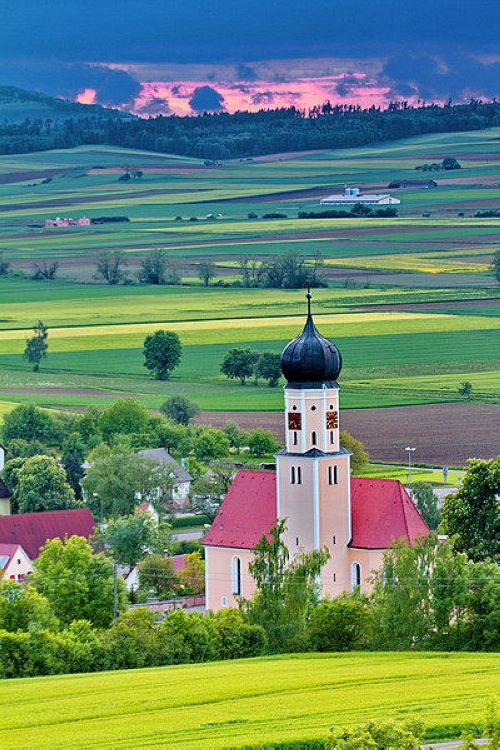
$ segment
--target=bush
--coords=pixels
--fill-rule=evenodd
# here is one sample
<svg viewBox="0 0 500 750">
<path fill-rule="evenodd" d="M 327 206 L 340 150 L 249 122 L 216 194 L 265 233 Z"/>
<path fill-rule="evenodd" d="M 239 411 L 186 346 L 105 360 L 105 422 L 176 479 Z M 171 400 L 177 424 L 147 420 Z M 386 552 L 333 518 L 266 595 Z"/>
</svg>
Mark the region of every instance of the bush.
<svg viewBox="0 0 500 750">
<path fill-rule="evenodd" d="M 266 652 L 267 641 L 264 629 L 258 625 L 248 624 L 239 610 L 231 609 L 222 609 L 210 617 L 220 638 L 220 644 L 219 659 L 233 659 L 259 656 Z"/>
<path fill-rule="evenodd" d="M 5 630 L 0 630 L 0 678 L 8 678 L 26 676 L 30 676 L 28 660 L 30 651 L 30 637 L 28 633 L 18 632 L 12 633 Z"/>
<path fill-rule="evenodd" d="M 163 647 L 170 642 L 176 645 L 173 653 L 175 659 L 173 663 L 202 662 L 216 659 L 220 651 L 220 638 L 212 619 L 198 612 L 188 614 L 182 610 L 176 610 L 167 616 L 163 624 L 159 626 L 158 631 L 160 640 Z"/>
<path fill-rule="evenodd" d="M 261 428 L 256 428 L 248 434 L 247 443 L 251 453 L 256 456 L 260 456 L 274 453 L 278 450 L 279 445 L 271 432 Z"/>
<path fill-rule="evenodd" d="M 158 657 L 158 631 L 155 625 L 156 614 L 143 607 L 139 607 L 121 615 L 118 620 L 109 630 L 104 633 L 104 637 L 110 668 L 114 669 L 137 668 L 159 664 Z"/>
<path fill-rule="evenodd" d="M 359 596 L 345 593 L 332 600 L 323 600 L 313 611 L 309 626 L 309 633 L 311 644 L 315 650 L 323 652 L 332 651 L 347 651 L 365 648 L 370 640 L 371 619 L 366 601 Z"/>
</svg>

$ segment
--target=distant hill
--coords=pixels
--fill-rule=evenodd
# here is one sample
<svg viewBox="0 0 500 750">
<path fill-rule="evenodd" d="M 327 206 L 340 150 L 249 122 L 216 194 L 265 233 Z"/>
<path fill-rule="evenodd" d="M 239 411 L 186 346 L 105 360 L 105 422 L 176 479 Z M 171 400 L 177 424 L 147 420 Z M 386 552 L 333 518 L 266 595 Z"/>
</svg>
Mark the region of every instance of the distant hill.
<svg viewBox="0 0 500 750">
<path fill-rule="evenodd" d="M 95 118 L 135 119 L 133 115 L 114 109 L 110 109 L 97 105 L 87 105 L 56 98 L 34 91 L 28 91 L 14 86 L 0 86 L 0 123 L 11 123 L 22 122 L 27 119 L 34 120 L 43 120 L 50 119 L 54 121 L 62 121 L 70 119 Z"/>
</svg>

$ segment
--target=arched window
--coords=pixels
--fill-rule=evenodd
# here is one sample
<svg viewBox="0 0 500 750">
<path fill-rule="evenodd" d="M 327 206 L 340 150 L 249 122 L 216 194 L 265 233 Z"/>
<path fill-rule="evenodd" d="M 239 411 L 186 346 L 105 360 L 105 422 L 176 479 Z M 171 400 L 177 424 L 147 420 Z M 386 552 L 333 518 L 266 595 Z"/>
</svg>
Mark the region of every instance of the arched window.
<svg viewBox="0 0 500 750">
<path fill-rule="evenodd" d="M 298 443 L 298 438 L 297 431 L 294 431 L 293 434 L 293 445 L 295 445 L 295 447 Z"/>
<path fill-rule="evenodd" d="M 302 484 L 302 477 L 301 466 L 297 467 L 297 484 Z"/>
<path fill-rule="evenodd" d="M 241 595 L 241 559 L 237 556 L 232 557 L 232 593 L 235 595 Z"/>
<path fill-rule="evenodd" d="M 317 436 L 315 431 L 314 430 L 311 434 L 311 441 L 314 446 L 317 444 Z"/>
<path fill-rule="evenodd" d="M 293 465 L 291 468 L 291 484 L 295 484 L 295 468 Z"/>
<path fill-rule="evenodd" d="M 361 568 L 360 564 L 356 562 L 352 564 L 351 571 L 351 578 L 352 590 L 353 592 L 361 588 Z"/>
</svg>

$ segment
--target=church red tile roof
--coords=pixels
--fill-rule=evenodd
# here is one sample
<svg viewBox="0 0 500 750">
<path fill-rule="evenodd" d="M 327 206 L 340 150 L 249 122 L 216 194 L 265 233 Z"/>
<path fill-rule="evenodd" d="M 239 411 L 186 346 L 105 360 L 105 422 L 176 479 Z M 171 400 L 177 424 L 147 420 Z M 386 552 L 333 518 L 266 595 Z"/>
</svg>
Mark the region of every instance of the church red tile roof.
<svg viewBox="0 0 500 750">
<path fill-rule="evenodd" d="M 370 549 L 383 549 L 388 547 L 393 540 L 405 537 L 411 544 L 421 535 L 429 532 L 428 528 L 412 500 L 401 483 L 397 480 L 364 478 L 352 477 L 351 484 L 352 538 L 350 547 Z"/>
<path fill-rule="evenodd" d="M 411 543 L 420 535 L 430 531 L 400 481 L 395 480 L 362 478 L 351 478 L 352 535 L 351 547 L 370 549 L 386 549 L 392 540 L 404 537 Z M 203 545 L 249 549 L 253 550 L 263 533 L 268 533 L 276 521 L 276 473 L 241 469 L 237 474 L 210 529 L 203 539 Z"/>
<path fill-rule="evenodd" d="M 253 470 L 239 470 L 236 475 L 211 527 L 203 539 L 203 545 L 252 549 L 256 546 L 263 533 L 268 533 L 276 521 L 276 473 Z"/>
<path fill-rule="evenodd" d="M 0 517 L 0 543 L 7 544 L 20 544 L 31 559 L 37 558 L 41 548 L 48 539 L 58 538 L 63 539 L 75 535 L 82 536 L 86 538 L 90 537 L 94 531 L 94 522 L 91 512 L 87 507 L 78 509 L 22 514 Z"/>
</svg>

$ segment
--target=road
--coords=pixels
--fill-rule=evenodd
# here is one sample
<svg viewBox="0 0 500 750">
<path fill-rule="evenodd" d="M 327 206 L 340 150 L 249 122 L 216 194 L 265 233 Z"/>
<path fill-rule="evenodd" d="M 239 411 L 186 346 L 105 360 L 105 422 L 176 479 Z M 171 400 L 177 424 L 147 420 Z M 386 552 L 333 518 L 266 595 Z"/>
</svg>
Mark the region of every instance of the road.
<svg viewBox="0 0 500 750">
<path fill-rule="evenodd" d="M 456 741 L 426 745 L 423 746 L 425 750 L 451 750 L 454 748 L 458 748 L 463 747 L 463 743 L 458 740 Z M 482 746 L 486 746 L 489 744 L 489 740 L 483 739 L 476 739 L 476 744 Z"/>
</svg>

